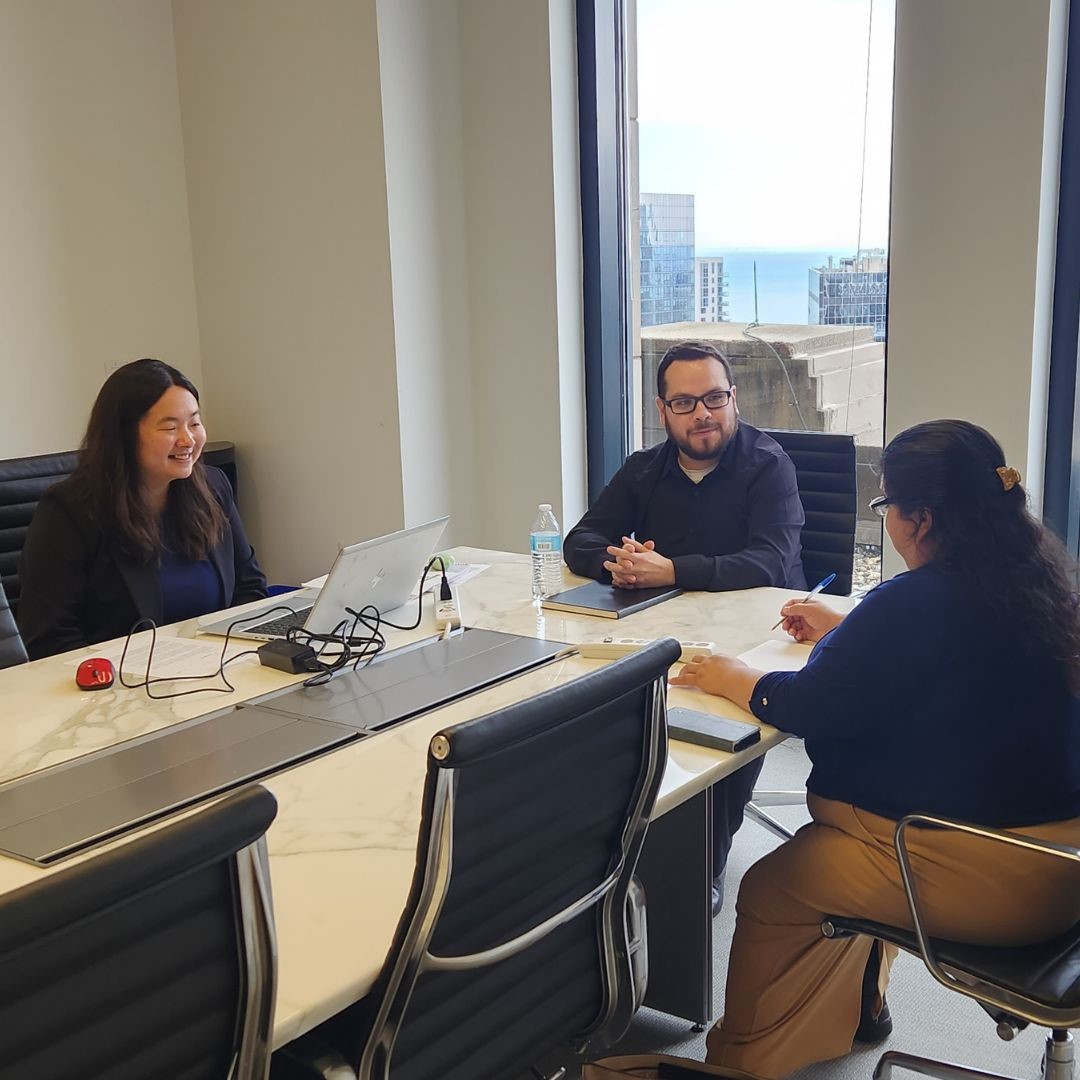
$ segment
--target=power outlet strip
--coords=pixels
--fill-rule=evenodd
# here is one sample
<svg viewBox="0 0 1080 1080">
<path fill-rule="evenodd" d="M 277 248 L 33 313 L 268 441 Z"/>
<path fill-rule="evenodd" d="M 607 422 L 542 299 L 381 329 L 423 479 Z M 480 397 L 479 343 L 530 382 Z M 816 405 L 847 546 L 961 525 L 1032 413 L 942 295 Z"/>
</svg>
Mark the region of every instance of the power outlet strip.
<svg viewBox="0 0 1080 1080">
<path fill-rule="evenodd" d="M 448 628 L 452 630 L 459 628 L 462 624 L 460 607 L 456 596 L 452 596 L 447 600 L 436 597 L 434 603 L 434 616 L 436 624 L 439 628 L 444 630 Z"/>
<path fill-rule="evenodd" d="M 593 659 L 615 659 L 637 651 L 653 643 L 656 639 L 620 637 L 609 636 L 600 641 L 579 643 L 576 647 L 582 657 Z M 714 651 L 715 643 L 710 641 L 680 641 L 681 650 L 680 661 L 687 662 L 697 655 L 709 655 Z"/>
</svg>

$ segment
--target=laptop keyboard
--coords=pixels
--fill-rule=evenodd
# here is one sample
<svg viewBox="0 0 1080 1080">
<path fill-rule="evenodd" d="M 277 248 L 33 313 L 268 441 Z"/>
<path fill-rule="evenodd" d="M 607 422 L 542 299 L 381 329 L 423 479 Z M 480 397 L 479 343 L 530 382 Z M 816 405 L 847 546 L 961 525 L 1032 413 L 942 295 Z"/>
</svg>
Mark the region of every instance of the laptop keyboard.
<svg viewBox="0 0 1080 1080">
<path fill-rule="evenodd" d="M 290 614 L 283 615 L 251 627 L 246 628 L 246 632 L 262 635 L 282 637 L 291 629 L 295 627 L 302 627 L 311 611 L 312 607 L 296 610 Z"/>
</svg>

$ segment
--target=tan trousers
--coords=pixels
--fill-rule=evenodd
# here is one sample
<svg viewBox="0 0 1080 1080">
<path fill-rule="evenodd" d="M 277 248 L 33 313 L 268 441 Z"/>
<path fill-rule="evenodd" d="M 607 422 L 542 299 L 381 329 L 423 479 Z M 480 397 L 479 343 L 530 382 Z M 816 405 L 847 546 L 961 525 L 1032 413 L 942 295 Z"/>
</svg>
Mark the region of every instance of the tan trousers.
<svg viewBox="0 0 1080 1080">
<path fill-rule="evenodd" d="M 739 891 L 736 928 L 731 949 L 724 1016 L 707 1037 L 707 1062 L 775 1079 L 808 1064 L 849 1053 L 859 1021 L 862 981 L 873 942 L 865 937 L 826 939 L 819 928 L 824 914 L 862 917 L 909 928 L 911 923 L 893 842 L 895 822 L 839 802 L 810 795 L 807 802 L 813 821 L 746 872 Z M 919 895 L 932 934 L 953 940 L 1004 945 L 1033 943 L 1063 932 L 1080 920 L 1080 871 L 1075 863 L 968 836 L 923 830 L 907 834 Z M 1069 821 L 1019 828 L 1014 831 L 1080 847 L 1080 818 Z M 878 988 L 883 996 L 894 949 L 886 949 Z"/>
</svg>

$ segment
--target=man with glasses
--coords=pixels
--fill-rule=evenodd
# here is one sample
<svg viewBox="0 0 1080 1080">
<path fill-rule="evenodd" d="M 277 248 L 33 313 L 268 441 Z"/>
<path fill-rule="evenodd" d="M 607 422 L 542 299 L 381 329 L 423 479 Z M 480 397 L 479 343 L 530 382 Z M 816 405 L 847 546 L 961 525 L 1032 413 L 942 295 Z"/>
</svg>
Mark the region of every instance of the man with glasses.
<svg viewBox="0 0 1080 1080">
<path fill-rule="evenodd" d="M 684 589 L 718 591 L 770 586 L 805 589 L 799 540 L 804 517 L 792 461 L 773 439 L 740 420 L 730 367 L 725 357 L 710 343 L 686 340 L 669 348 L 658 367 L 656 408 L 668 437 L 664 444 L 632 454 L 564 541 L 564 559 L 573 572 L 626 589 L 674 585 Z M 761 758 L 719 783 L 714 790 L 714 912 L 722 902 L 720 875 L 762 764 Z"/>
<path fill-rule="evenodd" d="M 739 419 L 729 363 L 713 345 L 689 340 L 670 347 L 658 367 L 656 409 L 669 438 L 663 444 L 631 455 L 564 541 L 564 560 L 573 572 L 628 589 L 675 585 L 688 590 L 718 591 L 770 586 L 805 589 L 799 536 L 804 520 L 793 463 L 774 440 Z"/>
</svg>

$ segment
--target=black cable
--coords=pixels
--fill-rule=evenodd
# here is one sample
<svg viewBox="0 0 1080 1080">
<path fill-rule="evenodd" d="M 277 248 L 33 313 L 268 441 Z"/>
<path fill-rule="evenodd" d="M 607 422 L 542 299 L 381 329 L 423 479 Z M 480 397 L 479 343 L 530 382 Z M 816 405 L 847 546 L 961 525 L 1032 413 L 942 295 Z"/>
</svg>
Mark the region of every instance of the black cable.
<svg viewBox="0 0 1080 1080">
<path fill-rule="evenodd" d="M 351 662 L 355 671 L 363 664 L 370 664 L 387 646 L 381 627 L 386 626 L 402 630 L 416 629 L 422 620 L 424 587 L 428 573 L 437 562 L 440 566 L 442 577 L 441 589 L 444 596 L 449 592 L 445 561 L 441 556 L 434 556 L 426 564 L 420 580 L 417 617 L 412 625 L 398 625 L 384 618 L 378 608 L 370 604 L 357 611 L 346 606 L 345 611 L 353 617 L 352 623 L 342 619 L 330 633 L 318 633 L 299 626 L 288 627 L 283 638 L 291 643 L 318 647 L 312 677 L 304 681 L 303 686 L 321 686 Z M 262 620 L 277 611 L 292 613 L 294 609 L 286 605 L 277 605 L 235 619 L 227 626 L 217 670 L 211 674 L 170 677 L 151 677 L 153 655 L 156 644 L 157 623 L 148 618 L 137 620 L 130 629 L 124 643 L 118 675 L 121 685 L 130 689 L 144 688 L 151 699 L 162 700 L 204 692 L 236 692 L 225 671 L 226 666 L 243 657 L 258 654 L 258 649 L 249 649 L 225 659 L 233 628 L 253 619 Z M 126 682 L 123 667 L 132 637 L 142 626 L 152 631 L 145 674 L 141 682 Z M 154 694 L 150 688 L 156 684 L 211 679 L 220 678 L 226 686 L 207 686 L 165 694 Z M 328 662 L 321 661 L 322 654 L 332 645 L 340 646 L 340 651 Z M 357 636 L 357 628 L 362 625 L 369 633 Z"/>
<path fill-rule="evenodd" d="M 309 669 L 315 672 L 314 676 L 306 680 L 303 685 L 312 686 L 322 685 L 351 662 L 355 661 L 354 668 L 366 657 L 369 661 L 385 647 L 385 640 L 376 628 L 372 634 L 359 636 L 355 633 L 358 622 L 363 621 L 350 611 L 354 616 L 351 626 L 347 620 L 342 620 L 328 633 L 318 633 L 299 627 L 290 628 L 286 636 L 287 640 L 300 645 L 319 646 L 316 658 L 309 662 Z M 340 650 L 328 663 L 318 659 L 332 645 L 339 646 Z"/>
<path fill-rule="evenodd" d="M 292 611 L 293 609 L 282 604 L 268 610 L 264 609 L 235 619 L 227 626 L 217 670 L 208 674 L 168 677 L 151 677 L 153 655 L 156 644 L 156 623 L 150 618 L 139 619 L 133 624 L 126 637 L 121 657 L 118 678 L 122 686 L 131 689 L 145 688 L 148 697 L 154 700 L 162 700 L 204 692 L 230 693 L 236 691 L 225 672 L 225 667 L 244 656 L 257 654 L 257 650 L 251 649 L 245 650 L 227 659 L 226 654 L 234 628 L 253 618 L 262 618 L 274 611 Z M 132 637 L 142 626 L 151 630 L 150 646 L 147 655 L 146 670 L 142 681 L 131 683 L 125 680 L 123 667 Z M 154 694 L 150 688 L 157 684 L 220 678 L 226 686 L 208 686 L 165 694 Z"/>
<path fill-rule="evenodd" d="M 441 564 L 443 581 L 448 585 L 444 561 L 441 556 L 433 556 L 426 565 L 420 580 L 418 600 L 418 611 L 416 621 L 410 625 L 401 625 L 393 623 L 379 615 L 380 622 L 395 629 L 406 630 L 417 629 L 422 619 L 424 586 L 427 575 L 436 562 Z M 357 615 L 352 609 L 345 608 L 349 614 Z"/>
<path fill-rule="evenodd" d="M 416 621 L 407 625 L 393 623 L 386 619 L 378 608 L 370 603 L 358 610 L 346 606 L 344 611 L 353 618 L 347 632 L 344 628 L 347 621 L 342 621 L 328 635 L 293 627 L 287 632 L 286 639 L 293 643 L 311 646 L 317 643 L 321 645 L 318 656 L 331 644 L 339 645 L 341 650 L 329 664 L 317 659 L 313 662 L 315 674 L 302 684 L 307 687 L 322 685 L 351 663 L 354 673 L 362 665 L 370 664 L 387 646 L 383 626 L 404 630 L 416 629 L 422 620 L 424 588 L 428 574 L 438 562 L 442 576 L 442 590 L 449 591 L 445 561 L 440 555 L 429 560 L 422 573 L 418 593 L 418 607 Z M 366 633 L 356 633 L 362 625 Z"/>
<path fill-rule="evenodd" d="M 749 339 L 766 345 L 780 366 L 789 390 L 803 430 L 807 428 L 806 422 L 787 366 L 777 350 L 768 340 L 758 335 L 749 332 L 762 325 L 756 321 L 747 325 L 742 332 L 743 336 Z"/>
</svg>

